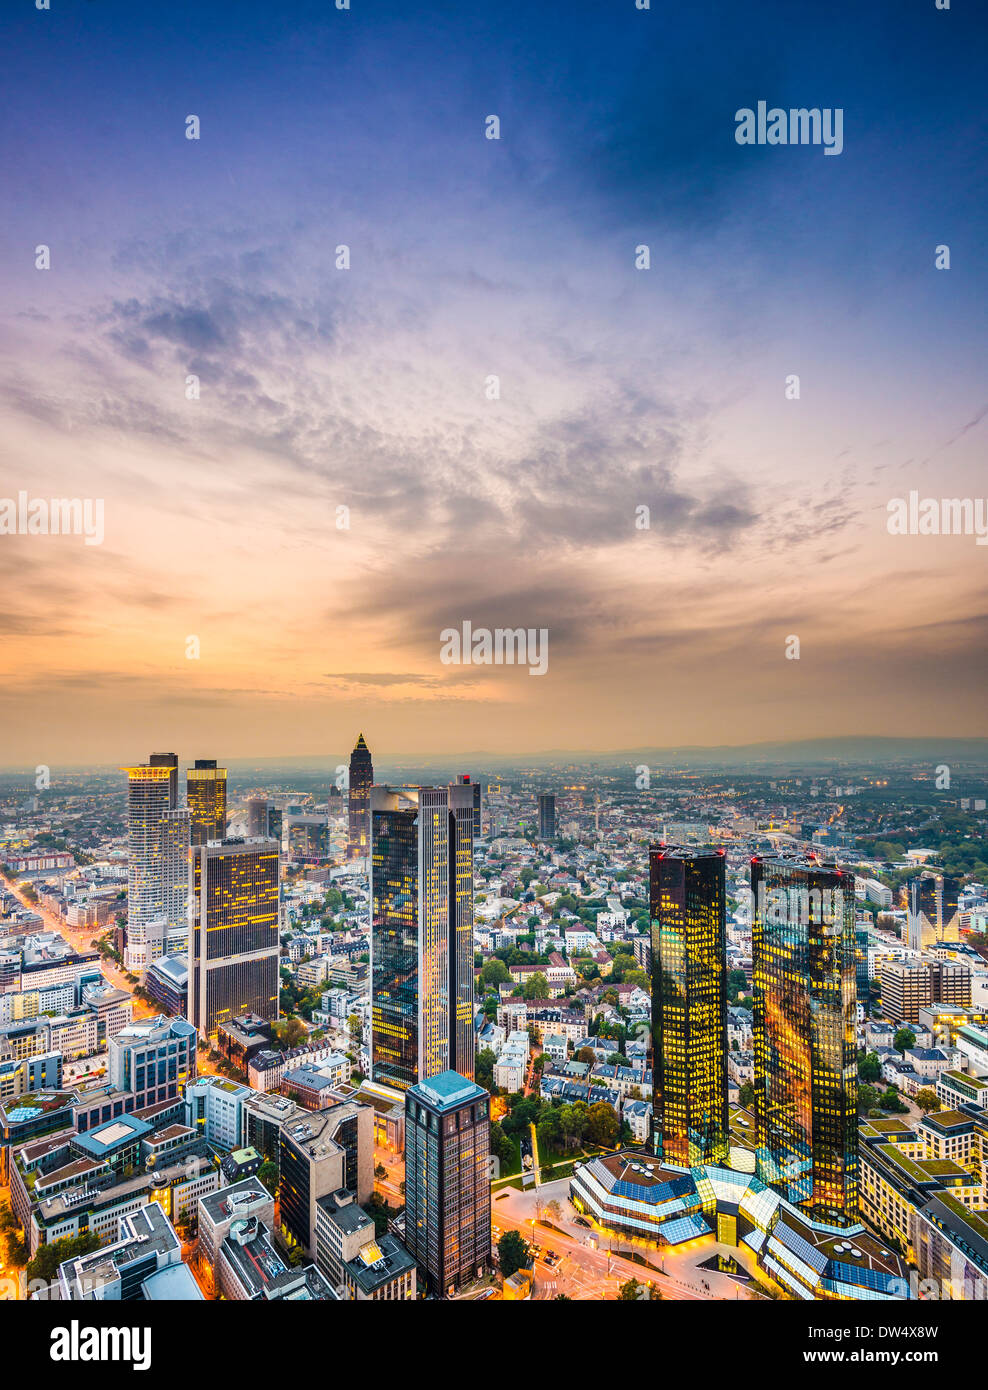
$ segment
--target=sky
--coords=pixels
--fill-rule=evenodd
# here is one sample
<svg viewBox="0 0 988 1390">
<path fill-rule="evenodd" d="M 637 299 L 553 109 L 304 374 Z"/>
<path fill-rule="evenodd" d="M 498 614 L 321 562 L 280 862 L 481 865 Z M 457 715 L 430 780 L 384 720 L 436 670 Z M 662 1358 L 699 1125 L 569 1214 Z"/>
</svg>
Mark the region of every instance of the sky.
<svg viewBox="0 0 988 1390">
<path fill-rule="evenodd" d="M 255 3 L 251 0 L 57 0 L 44 12 L 23 1 L 0 19 L 7 61 L 0 119 L 0 499 L 70 497 L 103 502 L 103 544 L 73 536 L 0 534 L 0 766 L 128 761 L 167 747 L 186 757 L 338 753 L 362 730 L 380 756 L 741 743 L 845 735 L 986 736 L 987 549 L 970 536 L 889 535 L 888 501 L 902 496 L 985 497 L 985 17 L 968 3 L 777 4 L 498 3 Z M 738 145 L 735 112 L 758 104 L 843 110 L 844 148 Z M 462 625 L 548 631 L 548 668 L 443 664 L 440 634 Z M 950 246 L 950 270 L 935 269 L 937 246 Z"/>
</svg>

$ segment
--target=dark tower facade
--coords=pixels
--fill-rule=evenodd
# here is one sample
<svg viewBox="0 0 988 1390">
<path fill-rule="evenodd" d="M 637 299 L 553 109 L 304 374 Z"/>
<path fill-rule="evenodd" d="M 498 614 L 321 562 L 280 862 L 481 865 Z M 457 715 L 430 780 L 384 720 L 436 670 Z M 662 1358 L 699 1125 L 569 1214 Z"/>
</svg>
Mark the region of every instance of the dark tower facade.
<svg viewBox="0 0 988 1390">
<path fill-rule="evenodd" d="M 846 1226 L 857 1221 L 858 1197 L 855 906 L 853 876 L 811 858 L 779 856 L 752 860 L 755 1089 L 759 1176 L 815 1220 Z"/>
<path fill-rule="evenodd" d="M 158 768 L 164 767 L 169 769 L 169 804 L 168 809 L 175 810 L 178 806 L 178 755 L 173 753 L 151 753 L 148 766 Z"/>
<path fill-rule="evenodd" d="M 722 851 L 656 846 L 649 848 L 651 940 L 653 1067 L 653 1151 L 670 1163 L 683 1166 L 725 1161 L 729 1147 L 726 1054 L 726 956 L 725 861 Z"/>
<path fill-rule="evenodd" d="M 370 794 L 374 779 L 373 765 L 371 754 L 361 732 L 352 753 L 349 764 L 348 814 L 349 828 L 347 858 L 362 858 L 370 853 Z"/>
<path fill-rule="evenodd" d="M 227 824 L 227 769 L 217 767 L 216 760 L 199 759 L 195 761 L 194 767 L 187 769 L 187 802 L 190 813 L 190 835 L 192 845 L 200 845 L 212 840 L 220 840 L 225 837 Z"/>
<path fill-rule="evenodd" d="M 469 1282 L 490 1265 L 491 1221 L 490 1142 L 490 1096 L 480 1086 L 450 1070 L 410 1087 L 405 1097 L 405 1245 L 429 1279 L 433 1291 L 444 1294 Z"/>
<path fill-rule="evenodd" d="M 555 798 L 554 794 L 548 793 L 539 794 L 538 803 L 539 838 L 543 840 L 551 840 L 555 838 L 556 831 Z"/>
</svg>

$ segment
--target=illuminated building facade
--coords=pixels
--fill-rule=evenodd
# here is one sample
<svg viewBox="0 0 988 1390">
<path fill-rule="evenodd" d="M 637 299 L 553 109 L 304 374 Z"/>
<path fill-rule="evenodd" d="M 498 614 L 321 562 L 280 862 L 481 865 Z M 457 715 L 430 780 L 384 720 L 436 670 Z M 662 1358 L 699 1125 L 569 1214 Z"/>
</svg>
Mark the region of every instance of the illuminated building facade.
<svg viewBox="0 0 988 1390">
<path fill-rule="evenodd" d="M 142 974 L 150 964 L 173 949 L 185 949 L 187 942 L 188 863 L 190 826 L 188 810 L 175 808 L 177 764 L 160 760 L 175 758 L 170 754 L 154 754 L 149 764 L 123 768 L 128 777 L 128 922 L 124 961 L 127 969 Z"/>
<path fill-rule="evenodd" d="M 192 847 L 190 866 L 191 938 L 188 984 L 189 1018 L 201 1036 L 214 1037 L 218 1026 L 248 1013 L 268 1022 L 279 1018 L 279 848 L 271 839 L 228 839 Z"/>
<path fill-rule="evenodd" d="M 396 1091 L 405 1091 L 415 1083 L 448 1069 L 454 1059 L 462 1075 L 472 1078 L 474 1071 L 473 1002 L 473 788 L 460 782 L 446 787 L 373 787 L 371 798 L 371 976 L 372 982 L 371 1081 Z"/>
<path fill-rule="evenodd" d="M 490 1097 L 484 1089 L 453 1071 L 445 1071 L 409 1088 L 405 1098 L 405 1246 L 427 1276 L 434 1292 L 444 1294 L 476 1278 L 490 1265 L 491 1221 L 490 1134 Z"/>
<path fill-rule="evenodd" d="M 753 859 L 750 878 L 755 905 L 752 931 L 753 977 L 754 1077 L 759 1176 L 793 1205 L 817 1220 L 840 1226 L 855 1223 L 858 1209 L 857 1064 L 855 1033 L 856 989 L 853 879 L 811 858 L 781 857 Z"/>
<path fill-rule="evenodd" d="M 661 845 L 650 848 L 650 892 L 653 1054 L 653 1152 L 668 1162 L 685 1166 L 726 1159 L 729 1145 L 726 1052 L 727 993 L 726 973 L 725 864 L 723 851 L 676 848 Z"/>
<path fill-rule="evenodd" d="M 212 840 L 221 840 L 226 836 L 227 818 L 227 769 L 217 767 L 216 760 L 196 760 L 193 768 L 187 769 L 187 803 L 190 814 L 190 836 L 192 845 L 200 845 Z"/>
<path fill-rule="evenodd" d="M 361 858 L 368 856 L 370 843 L 370 821 L 371 789 L 374 779 L 372 757 L 361 732 L 349 761 L 348 814 L 349 835 L 347 853 L 349 858 Z"/>
</svg>

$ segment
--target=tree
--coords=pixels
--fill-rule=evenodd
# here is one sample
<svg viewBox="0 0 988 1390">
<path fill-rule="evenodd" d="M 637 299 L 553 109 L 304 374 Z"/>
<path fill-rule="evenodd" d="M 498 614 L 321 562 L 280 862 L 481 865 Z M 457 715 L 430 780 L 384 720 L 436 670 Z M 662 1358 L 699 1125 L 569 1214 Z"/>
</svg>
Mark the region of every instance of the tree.
<svg viewBox="0 0 988 1390">
<path fill-rule="evenodd" d="M 586 1133 L 590 1141 L 602 1147 L 613 1147 L 617 1141 L 620 1129 L 619 1120 L 610 1104 L 601 1100 L 590 1106 L 587 1115 Z"/>
<path fill-rule="evenodd" d="M 517 1230 L 507 1230 L 501 1237 L 498 1243 L 498 1252 L 502 1276 L 506 1279 L 521 1269 L 529 1267 L 530 1255 L 529 1246 Z"/>
<path fill-rule="evenodd" d="M 524 996 L 526 1000 L 545 999 L 549 997 L 549 987 L 546 975 L 540 971 L 535 971 L 527 980 L 524 986 Z"/>
<path fill-rule="evenodd" d="M 878 1103 L 881 1108 L 892 1113 L 908 1113 L 908 1107 L 901 1099 L 897 1087 L 890 1084 L 881 1096 Z"/>
<path fill-rule="evenodd" d="M 481 971 L 480 978 L 482 984 L 486 990 L 495 989 L 500 983 L 507 983 L 510 979 L 510 973 L 504 962 L 495 956 L 486 962 Z"/>
<path fill-rule="evenodd" d="M 87 1231 L 75 1237 L 68 1237 L 40 1246 L 36 1254 L 27 1264 L 26 1272 L 29 1279 L 42 1279 L 50 1283 L 56 1276 L 60 1264 L 67 1260 L 90 1253 L 99 1248 L 100 1240 L 91 1232 Z"/>
<path fill-rule="evenodd" d="M 560 1220 L 562 1215 L 560 1203 L 555 1198 L 546 1203 L 543 1209 L 547 1216 L 556 1221 Z"/>
<path fill-rule="evenodd" d="M 742 1107 L 749 1108 L 754 1104 L 755 1100 L 754 1084 L 750 1081 L 745 1081 L 739 1088 L 739 1102 Z"/>
<path fill-rule="evenodd" d="M 307 1031 L 301 1020 L 293 1017 L 279 1022 L 274 1025 L 274 1032 L 276 1044 L 279 1050 L 288 1051 L 300 1045 L 307 1036 Z"/>
<path fill-rule="evenodd" d="M 279 1181 L 279 1166 L 269 1159 L 265 1159 L 256 1173 L 260 1181 L 272 1196 L 276 1195 Z"/>
<path fill-rule="evenodd" d="M 941 1109 L 941 1102 L 935 1090 L 929 1087 L 923 1087 L 918 1090 L 915 1099 L 917 1105 L 924 1113 L 928 1114 Z"/>
<path fill-rule="evenodd" d="M 652 1296 L 651 1291 L 646 1285 L 640 1283 L 634 1277 L 619 1286 L 618 1301 L 650 1301 Z"/>
<path fill-rule="evenodd" d="M 875 1052 L 859 1053 L 858 1070 L 859 1080 L 867 1082 L 876 1082 L 882 1079 L 881 1061 Z"/>
<path fill-rule="evenodd" d="M 859 1082 L 857 1103 L 859 1112 L 867 1114 L 878 1107 L 881 1099 L 881 1094 L 876 1087 L 864 1082 Z"/>
<path fill-rule="evenodd" d="M 896 1050 L 902 1053 L 914 1046 L 916 1042 L 916 1036 L 913 1030 L 908 1027 L 902 1027 L 897 1030 L 894 1036 L 893 1044 Z"/>
<path fill-rule="evenodd" d="M 579 1062 L 588 1064 L 592 1066 L 596 1061 L 596 1055 L 593 1049 L 589 1047 L 582 1047 L 576 1054 L 574 1060 Z"/>
<path fill-rule="evenodd" d="M 374 1169 L 374 1175 L 379 1180 L 384 1180 L 387 1176 L 387 1170 L 383 1164 L 377 1163 Z"/>
<path fill-rule="evenodd" d="M 497 1056 L 491 1048 L 484 1048 L 477 1053 L 475 1064 L 475 1079 L 477 1084 L 490 1092 L 494 1090 L 493 1071 Z"/>
</svg>

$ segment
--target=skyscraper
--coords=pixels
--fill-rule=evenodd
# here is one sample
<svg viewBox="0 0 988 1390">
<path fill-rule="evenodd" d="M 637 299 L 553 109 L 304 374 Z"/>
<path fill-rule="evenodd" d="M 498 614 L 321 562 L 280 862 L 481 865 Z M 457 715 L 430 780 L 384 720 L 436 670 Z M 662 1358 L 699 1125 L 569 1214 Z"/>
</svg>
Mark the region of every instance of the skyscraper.
<svg viewBox="0 0 988 1390">
<path fill-rule="evenodd" d="M 726 982 L 725 859 L 722 851 L 658 846 L 649 848 L 650 892 L 653 1056 L 653 1151 L 670 1163 L 687 1166 L 726 1159 L 729 1147 L 726 1054 L 727 987 Z"/>
<path fill-rule="evenodd" d="M 483 837 L 483 798 L 482 785 L 476 781 L 473 785 L 473 831 L 475 841 Z"/>
<path fill-rule="evenodd" d="M 215 1036 L 217 1025 L 249 1012 L 269 1022 L 279 1018 L 279 848 L 274 840 L 233 838 L 192 847 L 189 880 L 191 928 L 188 986 L 188 1017 L 202 1037 Z"/>
<path fill-rule="evenodd" d="M 151 753 L 149 760 L 149 766 L 158 768 L 163 767 L 169 770 L 169 809 L 178 809 L 178 756 L 174 753 Z"/>
<path fill-rule="evenodd" d="M 227 769 L 217 767 L 216 760 L 195 760 L 194 767 L 187 769 L 187 802 L 191 817 L 190 836 L 192 845 L 203 844 L 210 840 L 220 840 L 225 837 L 227 821 Z"/>
<path fill-rule="evenodd" d="M 909 882 L 906 933 L 906 944 L 911 950 L 921 951 L 941 943 L 956 943 L 960 941 L 960 920 L 956 903 L 960 886 L 956 878 L 937 873 L 923 873 Z"/>
<path fill-rule="evenodd" d="M 475 1278 L 490 1262 L 491 1222 L 490 1146 L 490 1099 L 487 1091 L 453 1071 L 445 1071 L 408 1089 L 405 1100 L 405 1245 L 427 1275 L 434 1292 L 448 1293 Z"/>
<path fill-rule="evenodd" d="M 138 974 L 171 949 L 186 949 L 187 939 L 189 811 L 176 808 L 177 760 L 173 755 L 156 754 L 149 764 L 123 768 L 128 776 L 128 918 L 125 960 L 126 968 Z"/>
<path fill-rule="evenodd" d="M 282 814 L 273 800 L 266 798 L 253 798 L 247 801 L 248 821 L 248 838 L 262 837 L 275 839 L 281 845 L 283 823 Z"/>
<path fill-rule="evenodd" d="M 371 789 L 374 779 L 372 757 L 361 732 L 350 757 L 348 796 L 349 837 L 347 854 L 349 858 L 361 858 L 369 854 L 370 836 L 370 805 Z"/>
<path fill-rule="evenodd" d="M 853 876 L 809 858 L 779 857 L 752 860 L 755 1089 L 759 1176 L 815 1220 L 841 1226 L 857 1221 L 857 1060 L 855 1030 L 856 989 Z"/>
<path fill-rule="evenodd" d="M 371 795 L 371 1081 L 399 1091 L 449 1068 L 454 1057 L 465 1075 L 473 1076 L 473 787 L 456 783 L 447 787 L 373 787 Z"/>
<path fill-rule="evenodd" d="M 539 827 L 539 838 L 545 840 L 551 840 L 555 838 L 555 795 L 550 793 L 539 794 L 538 803 Z"/>
</svg>

